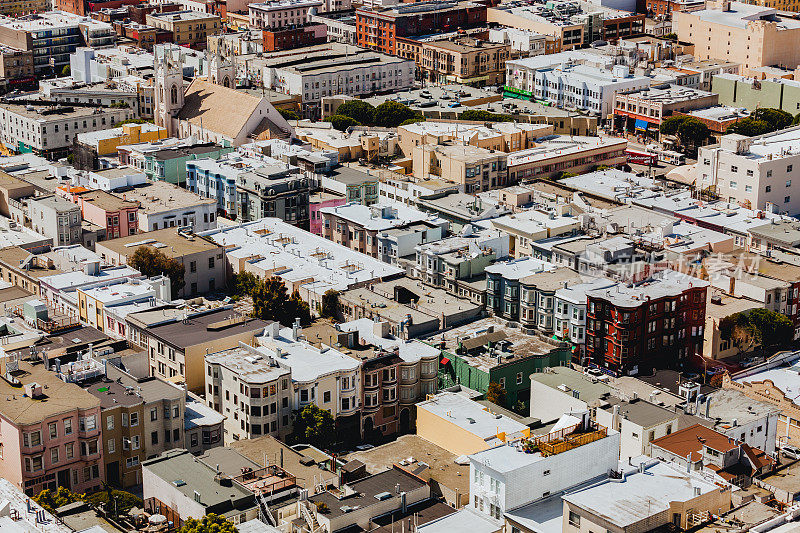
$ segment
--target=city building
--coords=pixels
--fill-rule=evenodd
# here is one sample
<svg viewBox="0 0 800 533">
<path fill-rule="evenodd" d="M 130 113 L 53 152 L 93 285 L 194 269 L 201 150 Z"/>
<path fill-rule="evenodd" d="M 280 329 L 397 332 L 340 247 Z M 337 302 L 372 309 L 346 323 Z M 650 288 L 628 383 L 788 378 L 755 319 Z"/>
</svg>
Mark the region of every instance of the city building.
<svg viewBox="0 0 800 533">
<path fill-rule="evenodd" d="M 0 388 L 7 399 L 0 407 L 0 425 L 2 429 L 4 454 L 0 466 L 1 476 L 31 498 L 44 489 L 56 490 L 60 486 L 80 493 L 100 489 L 104 476 L 104 462 L 101 438 L 100 401 L 77 384 L 64 381 L 40 362 L 19 361 L 17 357 L 6 358 L 6 364 L 20 377 L 10 381 L 6 378 L 0 380 Z"/>
<path fill-rule="evenodd" d="M 212 408 L 205 405 L 202 400 L 187 394 L 184 418 L 184 429 L 185 441 L 184 446 L 190 453 L 197 454 L 203 453 L 210 449 L 223 445 L 223 436 L 225 416 L 219 413 Z"/>
<path fill-rule="evenodd" d="M 684 114 L 693 110 L 707 108 L 718 104 L 718 95 L 710 92 L 678 85 L 668 85 L 618 92 L 615 97 L 613 111 L 614 115 L 615 129 L 627 131 L 643 130 L 647 132 L 652 129 L 654 135 L 658 135 L 657 131 L 663 121 L 677 113 Z"/>
<path fill-rule="evenodd" d="M 140 203 L 126 200 L 102 190 L 82 192 L 76 196 L 76 202 L 80 207 L 83 219 L 104 228 L 109 239 L 132 236 L 138 234 L 139 228 L 138 213 Z"/>
<path fill-rule="evenodd" d="M 294 27 L 282 27 L 278 29 L 263 29 L 263 49 L 267 52 L 275 52 L 317 45 L 327 42 L 327 27 L 325 24 L 309 22 L 305 24 Z M 257 4 L 250 4 L 250 9 Z"/>
<path fill-rule="evenodd" d="M 763 451 L 731 438 L 700 424 L 696 424 L 651 441 L 649 455 L 666 462 L 673 463 L 688 471 L 696 471 L 705 472 L 737 487 L 744 488 L 749 487 L 754 477 L 769 473 L 775 467 L 775 461 Z"/>
<path fill-rule="evenodd" d="M 222 27 L 219 15 L 189 10 L 160 13 L 154 12 L 146 15 L 146 24 L 152 27 L 169 31 L 174 35 L 172 42 L 180 46 L 184 46 L 199 50 L 205 50 L 207 43 L 207 36 L 220 33 Z"/>
<path fill-rule="evenodd" d="M 185 286 L 176 292 L 183 297 L 192 297 L 202 293 L 213 292 L 226 286 L 226 268 L 222 247 L 204 239 L 194 237 L 180 228 L 166 228 L 157 230 L 152 230 L 145 235 L 136 235 L 98 242 L 95 249 L 105 264 L 124 265 L 140 246 L 149 246 L 163 253 L 168 257 L 177 259 L 183 264 L 185 271 L 184 277 Z"/>
<path fill-rule="evenodd" d="M 697 171 L 697 186 L 712 188 L 720 198 L 747 208 L 776 213 L 797 214 L 800 210 L 800 197 L 792 194 L 792 181 L 794 165 L 800 164 L 800 158 L 795 152 L 800 140 L 800 128 L 793 127 L 788 129 L 753 137 L 734 134 L 723 135 L 720 144 L 699 148 Z"/>
<path fill-rule="evenodd" d="M 75 168 L 81 170 L 100 170 L 99 157 L 115 156 L 119 146 L 159 140 L 167 136 L 167 130 L 145 122 L 145 124 L 124 124 L 120 127 L 78 134 L 75 139 L 73 155 L 74 153 Z"/>
<path fill-rule="evenodd" d="M 189 227 L 195 232 L 205 231 L 216 228 L 217 205 L 214 200 L 200 197 L 176 185 L 163 181 L 155 181 L 144 185 L 123 189 L 114 193 L 117 198 L 138 204 L 138 230 L 143 233 L 166 228 Z"/>
<path fill-rule="evenodd" d="M 454 31 L 458 29 L 466 29 L 482 25 L 487 22 L 487 7 L 483 4 L 466 1 L 452 1 L 447 3 L 429 2 L 420 2 L 409 5 L 402 3 L 392 6 L 383 7 L 377 6 L 363 6 L 356 9 L 356 19 L 358 30 L 358 46 L 394 55 L 401 51 L 397 38 L 431 34 L 442 31 Z"/>
<path fill-rule="evenodd" d="M 673 31 L 678 37 L 679 41 L 695 43 L 694 54 L 695 60 L 721 60 L 740 64 L 740 75 L 751 75 L 757 68 L 774 65 L 784 65 L 794 69 L 800 62 L 800 52 L 791 43 L 795 42 L 800 34 L 800 23 L 789 16 L 782 16 L 778 14 L 777 6 L 769 7 L 722 0 L 708 5 L 706 9 L 689 11 L 673 12 Z"/>
<path fill-rule="evenodd" d="M 561 287 L 555 291 L 555 304 L 554 327 L 555 335 L 562 339 L 571 343 L 573 347 L 573 361 L 580 364 L 584 363 L 583 356 L 585 352 L 587 316 L 586 310 L 587 302 L 586 293 L 591 290 L 607 288 L 614 284 L 612 280 L 601 278 Z"/>
<path fill-rule="evenodd" d="M 275 217 L 304 229 L 308 229 L 310 224 L 309 207 L 310 180 L 300 173 L 298 168 L 286 164 L 272 165 L 268 164 L 240 174 L 236 178 L 236 193 L 238 197 L 237 218 L 243 222 L 253 221 L 266 217 Z"/>
<path fill-rule="evenodd" d="M 457 383 L 485 394 L 489 383 L 497 383 L 505 391 L 507 407 L 528 403 L 530 399 L 530 374 L 543 372 L 546 367 L 567 366 L 572 356 L 566 344 L 523 333 L 520 328 L 508 327 L 505 320 L 489 317 L 431 336 L 427 341 L 443 350 L 443 362 L 440 368 L 440 375 L 444 386 Z"/>
<path fill-rule="evenodd" d="M 99 107 L 91 105 L 73 104 L 68 106 L 56 105 L 48 102 L 32 101 L 28 103 L 0 103 L 0 138 L 6 147 L 16 152 L 31 152 L 51 160 L 66 157 L 72 150 L 76 136 L 81 133 L 108 129 L 118 123 L 135 117 L 134 110 L 123 108 Z"/>
<path fill-rule="evenodd" d="M 323 6 L 322 0 L 273 0 L 265 2 L 255 2 L 247 4 L 250 28 L 275 30 L 286 27 L 298 27 L 310 22 L 309 15 Z"/>
<path fill-rule="evenodd" d="M 105 362 L 105 381 L 81 381 L 81 385 L 100 402 L 100 424 L 102 439 L 105 481 L 116 486 L 129 487 L 142 483 L 140 463 L 146 458 L 155 456 L 173 448 L 183 448 L 185 444 L 183 435 L 185 400 L 185 393 L 181 388 L 154 377 L 136 378 L 110 363 Z M 77 371 L 83 361 L 77 361 L 74 369 L 67 365 L 61 365 L 61 372 L 67 375 L 71 371 L 77 379 L 81 374 Z M 91 361 L 99 366 L 99 362 Z"/>
<path fill-rule="evenodd" d="M 688 364 L 695 358 L 702 356 L 703 333 L 708 282 L 671 271 L 665 271 L 661 277 L 638 285 L 628 286 L 620 284 L 604 289 L 587 291 L 587 325 L 586 356 L 594 365 L 619 374 L 633 374 L 645 372 L 649 369 Z"/>
<path fill-rule="evenodd" d="M 556 36 L 539 33 L 533 30 L 525 30 L 508 27 L 501 27 L 496 29 L 492 28 L 489 32 L 489 40 L 492 42 L 504 43 L 510 46 L 510 58 L 514 58 L 520 55 L 527 57 L 556 53 L 561 51 L 560 46 L 560 41 Z"/>
<path fill-rule="evenodd" d="M 608 65 L 598 66 L 588 63 L 581 63 L 582 57 L 573 52 L 563 52 L 556 54 L 506 61 L 506 74 L 505 89 L 507 93 L 532 100 L 545 101 L 562 108 L 583 110 L 604 120 L 614 111 L 614 98 L 618 92 L 649 88 L 651 84 L 651 78 L 633 75 L 627 65 Z"/>
<path fill-rule="evenodd" d="M 203 358 L 206 354 L 236 347 L 240 342 L 253 343 L 256 335 L 262 332 L 268 322 L 243 316 L 231 318 L 232 306 L 224 306 L 213 309 L 191 312 L 171 307 L 141 311 L 127 315 L 128 332 L 127 339 L 148 352 L 149 375 L 172 380 L 178 375 L 192 392 L 205 390 L 204 376 L 205 372 Z"/>
<path fill-rule="evenodd" d="M 610 137 L 550 136 L 539 140 L 535 147 L 510 153 L 507 162 L 510 183 L 557 176 L 565 172 L 580 174 L 585 173 L 598 166 L 615 167 L 626 163 L 625 150 L 628 142 L 623 138 Z"/>
<path fill-rule="evenodd" d="M 719 102 L 724 105 L 752 111 L 760 107 L 768 107 L 783 110 L 791 114 L 798 110 L 797 106 L 800 101 L 800 85 L 795 80 L 780 78 L 771 78 L 761 79 L 757 77 L 741 76 L 736 73 L 724 73 L 718 75 L 714 75 L 712 79 L 711 90 L 719 95 Z"/>
<path fill-rule="evenodd" d="M 283 438 L 292 431 L 291 414 L 296 405 L 294 390 L 291 384 L 291 368 L 266 358 L 262 352 L 256 348 L 243 344 L 234 348 L 205 355 L 205 397 L 208 406 L 218 413 L 225 413 L 224 432 L 226 442 L 259 437 L 265 434 Z M 242 387 L 237 390 L 236 383 L 241 383 Z"/>
<path fill-rule="evenodd" d="M 310 224 L 309 231 L 316 235 L 322 235 L 323 227 L 321 209 L 329 207 L 337 207 L 347 203 L 345 196 L 339 194 L 323 191 L 320 191 L 309 194 L 309 210 Z"/>
<path fill-rule="evenodd" d="M 426 121 L 398 126 L 398 147 L 406 157 L 412 157 L 416 147 L 431 145 L 463 144 L 507 154 L 534 147 L 538 140 L 553 134 L 554 128 L 547 124 L 535 124 L 511 122 L 500 122 L 485 124 Z"/>
<path fill-rule="evenodd" d="M 582 412 L 590 409 L 594 406 L 602 406 L 615 391 L 609 384 L 607 379 L 600 379 L 595 376 L 588 375 L 569 367 L 553 367 L 547 369 L 543 372 L 535 373 L 530 376 L 531 385 L 530 402 L 530 417 L 539 420 L 545 424 L 556 422 L 565 414 Z"/>
<path fill-rule="evenodd" d="M 143 143 L 121 146 L 118 149 L 120 163 L 131 166 L 144 173 L 148 179 L 155 181 L 163 181 L 183 187 L 190 191 L 203 195 L 194 181 L 190 182 L 189 178 L 194 178 L 189 165 L 200 165 L 216 161 L 234 150 L 232 146 L 222 146 L 212 142 L 204 143 L 193 142 L 191 138 L 187 138 L 184 142 L 179 141 L 173 145 L 164 140 L 151 143 Z M 203 197 L 215 197 L 216 195 L 207 194 Z M 212 187 L 212 191 L 216 192 L 217 187 Z M 220 187 L 223 191 L 228 190 L 224 187 Z M 234 190 L 230 194 L 235 197 Z"/>
<path fill-rule="evenodd" d="M 353 203 L 349 203 L 341 206 L 320 209 L 322 220 L 322 236 L 346 247 L 392 264 L 396 264 L 398 258 L 414 254 L 414 247 L 420 244 L 438 241 L 446 234 L 449 223 L 439 218 L 403 205 L 384 205 L 378 204 L 370 206 Z"/>
<path fill-rule="evenodd" d="M 25 222 L 36 232 L 51 238 L 54 246 L 66 246 L 74 244 L 82 244 L 83 240 L 82 229 L 82 217 L 80 207 L 56 195 L 47 195 L 23 199 L 25 215 Z"/>
<path fill-rule="evenodd" d="M 518 439 L 530 437 L 530 428 L 516 420 L 495 412 L 481 404 L 458 393 L 442 391 L 421 402 L 416 404 L 417 414 L 416 425 L 417 435 L 457 456 L 474 454 Z"/>
<path fill-rule="evenodd" d="M 415 59 L 422 78 L 434 83 L 455 83 L 474 86 L 499 85 L 503 83 L 505 76 L 505 61 L 510 58 L 510 46 L 502 42 L 496 43 L 468 37 L 444 40 L 416 39 L 412 37 L 400 37 L 397 43 L 398 55 Z"/>
<path fill-rule="evenodd" d="M 517 259 L 534 257 L 533 243 L 550 238 L 571 236 L 578 233 L 580 226 L 577 217 L 566 213 L 561 217 L 556 213 L 533 209 L 527 209 L 520 212 L 499 217 L 491 220 L 492 227 L 509 235 L 509 255 Z"/>
<path fill-rule="evenodd" d="M 575 491 L 563 496 L 564 504 L 563 529 L 593 528 L 610 526 L 615 530 L 627 533 L 646 528 L 674 525 L 682 529 L 688 529 L 703 522 L 707 513 L 717 513 L 731 509 L 731 486 L 721 487 L 698 474 L 660 461 L 649 461 L 641 462 L 632 467 L 627 465 L 622 467 L 621 478 L 608 478 L 599 483 Z M 630 505 L 632 501 L 643 502 L 638 506 Z"/>
<path fill-rule="evenodd" d="M 508 185 L 507 154 L 476 146 L 451 144 L 442 145 L 428 144 L 413 147 L 413 175 L 423 179 L 439 179 L 457 184 L 460 191 L 473 194 Z"/>
<path fill-rule="evenodd" d="M 605 405 L 596 409 L 594 419 L 600 424 L 617 430 L 620 434 L 620 461 L 629 461 L 637 457 L 650 455 L 650 446 L 653 441 L 678 431 L 680 424 L 680 414 L 639 398 L 635 398 L 628 401 L 619 399 L 613 396 L 609 396 L 604 399 Z"/>
<path fill-rule="evenodd" d="M 32 51 L 15 48 L 4 45 L 0 45 L 0 76 L 4 79 L 3 86 L 0 90 L 4 92 L 12 91 L 18 88 L 25 89 L 32 88 L 34 79 L 33 56 Z M 0 5 L 0 13 L 3 9 L 3 5 Z"/>
<path fill-rule="evenodd" d="M 64 11 L 57 10 L 49 10 L 50 6 L 41 7 L 35 14 L 31 11 L 36 9 L 35 3 L 26 5 L 24 11 L 30 14 L 14 18 L 6 17 L 0 21 L 0 43 L 27 52 L 33 52 L 33 68 L 35 77 L 53 77 L 61 74 L 63 67 L 70 64 L 70 55 L 82 46 L 97 48 L 112 47 L 116 41 L 116 35 L 111 24 L 105 23 Z M 62 40 L 58 47 L 51 44 L 54 31 Z"/>
</svg>

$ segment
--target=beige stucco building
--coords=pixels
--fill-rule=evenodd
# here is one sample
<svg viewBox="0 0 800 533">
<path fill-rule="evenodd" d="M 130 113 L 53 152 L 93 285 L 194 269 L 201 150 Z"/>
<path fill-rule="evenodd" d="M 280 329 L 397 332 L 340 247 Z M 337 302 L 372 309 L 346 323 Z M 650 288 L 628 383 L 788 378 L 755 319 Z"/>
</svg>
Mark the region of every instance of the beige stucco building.
<svg viewBox="0 0 800 533">
<path fill-rule="evenodd" d="M 797 45 L 800 40 L 800 21 L 787 17 L 778 16 L 777 9 L 724 0 L 720 2 L 709 2 L 706 10 L 673 12 L 673 32 L 678 35 L 678 41 L 695 43 L 695 60 L 723 60 L 740 64 L 740 75 L 753 75 L 753 69 L 766 66 L 778 65 L 788 68 L 795 68 L 800 62 L 800 49 Z"/>
<path fill-rule="evenodd" d="M 423 145 L 414 147 L 412 154 L 413 160 L 413 174 L 420 179 L 438 178 L 458 184 L 460 190 L 469 193 L 476 193 L 508 185 L 507 154 L 470 145 L 449 144 L 444 146 L 434 145 Z"/>
<path fill-rule="evenodd" d="M 398 146 L 406 157 L 412 157 L 414 147 L 425 145 L 438 145 L 453 141 L 499 152 L 511 152 L 521 150 L 535 146 L 536 139 L 553 134 L 554 130 L 553 126 L 546 124 L 535 124 L 504 122 L 496 123 L 484 123 L 453 121 L 420 122 L 398 127 Z"/>
</svg>

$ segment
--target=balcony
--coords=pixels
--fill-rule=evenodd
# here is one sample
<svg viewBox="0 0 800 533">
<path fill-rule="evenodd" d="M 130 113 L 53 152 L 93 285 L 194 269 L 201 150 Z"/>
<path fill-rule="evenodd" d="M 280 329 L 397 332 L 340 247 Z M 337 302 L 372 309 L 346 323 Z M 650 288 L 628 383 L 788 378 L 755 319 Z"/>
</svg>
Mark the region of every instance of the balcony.
<svg viewBox="0 0 800 533">
<path fill-rule="evenodd" d="M 532 453 L 539 452 L 544 457 L 555 455 L 568 451 L 601 439 L 607 437 L 607 428 L 591 421 L 586 429 L 579 424 L 548 434 L 526 440 L 522 444 L 522 450 L 527 453 Z"/>
</svg>

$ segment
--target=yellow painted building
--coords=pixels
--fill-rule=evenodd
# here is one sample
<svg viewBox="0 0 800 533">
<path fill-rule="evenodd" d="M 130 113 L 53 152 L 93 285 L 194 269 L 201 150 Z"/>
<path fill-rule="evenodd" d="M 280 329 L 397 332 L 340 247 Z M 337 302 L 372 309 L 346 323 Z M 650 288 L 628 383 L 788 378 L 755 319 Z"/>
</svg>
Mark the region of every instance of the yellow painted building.
<svg viewBox="0 0 800 533">
<path fill-rule="evenodd" d="M 492 412 L 489 408 L 460 394 L 449 392 L 440 392 L 417 404 L 417 417 L 416 421 L 417 435 L 457 456 L 468 455 L 497 446 L 509 441 L 530 437 L 529 427 L 506 416 Z"/>
<path fill-rule="evenodd" d="M 169 137 L 166 128 L 147 123 L 141 124 L 125 124 L 120 127 L 90 133 L 78 136 L 78 141 L 88 146 L 97 152 L 97 156 L 107 156 L 116 154 L 119 146 L 145 142 L 151 142 Z"/>
</svg>

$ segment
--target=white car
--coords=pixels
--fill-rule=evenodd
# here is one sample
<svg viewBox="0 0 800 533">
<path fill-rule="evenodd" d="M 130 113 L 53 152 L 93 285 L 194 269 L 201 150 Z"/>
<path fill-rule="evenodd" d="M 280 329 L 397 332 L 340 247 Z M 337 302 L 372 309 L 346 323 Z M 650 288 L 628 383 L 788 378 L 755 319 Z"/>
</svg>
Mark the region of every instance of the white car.
<svg viewBox="0 0 800 533">
<path fill-rule="evenodd" d="M 788 445 L 781 448 L 781 451 L 785 457 L 796 460 L 800 459 L 800 448 L 794 446 Z"/>
</svg>

